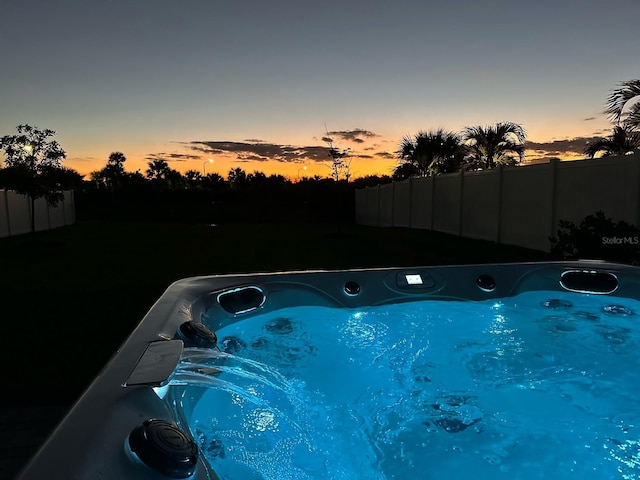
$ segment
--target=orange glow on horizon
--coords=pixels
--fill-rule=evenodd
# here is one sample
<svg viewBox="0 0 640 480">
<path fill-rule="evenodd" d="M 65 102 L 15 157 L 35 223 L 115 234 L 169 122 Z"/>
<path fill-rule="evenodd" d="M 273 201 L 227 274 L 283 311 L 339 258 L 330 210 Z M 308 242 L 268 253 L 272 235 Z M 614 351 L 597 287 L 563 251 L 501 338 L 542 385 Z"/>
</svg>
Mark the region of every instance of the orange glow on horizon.
<svg viewBox="0 0 640 480">
<path fill-rule="evenodd" d="M 295 182 L 298 178 L 318 176 L 324 178 L 331 176 L 331 160 L 329 156 L 325 162 L 310 160 L 298 162 L 286 162 L 274 160 L 258 161 L 238 161 L 235 157 L 203 155 L 199 158 L 182 161 L 168 161 L 169 166 L 183 174 L 190 170 L 208 174 L 215 173 L 226 178 L 230 170 L 240 168 L 248 174 L 258 170 L 266 175 L 281 175 L 290 180 Z M 353 158 L 350 167 L 352 179 L 369 175 L 390 175 L 397 164 L 395 159 L 376 158 L 374 153 L 373 158 Z M 106 166 L 108 154 L 104 160 L 86 159 L 69 156 L 63 165 L 77 171 L 88 180 L 92 172 L 100 170 Z M 149 160 L 144 157 L 130 156 L 124 152 L 127 159 L 124 165 L 126 171 L 131 172 L 138 171 L 144 175 L 148 167 Z M 209 157 L 214 162 L 208 162 Z"/>
<path fill-rule="evenodd" d="M 326 148 L 327 152 L 326 160 L 299 157 L 288 161 L 280 160 L 252 160 L 251 149 L 266 144 L 271 146 L 270 142 L 252 144 L 248 141 L 228 142 L 230 144 L 247 142 L 248 148 L 247 152 L 237 151 L 219 152 L 193 149 L 189 147 L 190 142 L 165 142 L 157 143 L 136 141 L 111 150 L 102 142 L 96 151 L 82 144 L 79 148 L 67 147 L 68 159 L 62 164 L 77 171 L 89 180 L 91 172 L 104 168 L 112 151 L 121 151 L 127 159 L 124 165 L 125 171 L 145 174 L 149 162 L 155 159 L 165 159 L 170 167 L 183 174 L 190 170 L 194 170 L 200 173 L 216 173 L 226 178 L 230 170 L 240 168 L 249 174 L 259 170 L 268 176 L 273 174 L 282 175 L 293 182 L 299 178 L 318 176 L 324 178 L 330 177 L 332 172 L 328 144 L 323 144 L 320 138 L 315 137 L 307 142 L 299 138 L 296 143 L 272 143 L 278 146 L 312 145 L 317 155 L 318 149 Z M 369 175 L 391 175 L 398 162 L 395 155 L 403 136 L 394 139 L 387 133 L 357 141 L 334 138 L 334 146 L 341 149 L 351 148 L 351 178 L 355 179 Z M 550 157 L 558 157 L 562 160 L 574 160 L 585 158 L 582 154 L 575 152 L 552 152 L 548 149 L 539 151 L 527 150 L 523 165 L 547 162 Z M 547 136 L 554 140 L 538 140 L 545 137 L 537 134 L 536 138 L 528 137 L 530 142 L 551 145 L 557 138 L 566 142 L 570 137 Z M 583 132 L 582 137 L 594 136 Z M 71 143 L 71 139 L 66 139 L 64 143 Z M 301 147 L 302 151 L 311 147 Z M 581 138 L 580 134 L 572 138 Z M 151 154 L 147 152 L 165 152 Z M 210 158 L 213 162 L 207 163 Z"/>
<path fill-rule="evenodd" d="M 248 174 L 258 171 L 268 175 L 281 175 L 293 182 L 305 177 L 310 178 L 317 176 L 323 178 L 331 177 L 331 159 L 325 162 L 309 161 L 300 163 L 276 161 L 277 160 L 238 162 L 235 158 L 216 157 L 213 162 L 207 162 L 207 156 L 203 156 L 202 159 L 177 162 L 168 162 L 170 167 L 184 174 L 190 170 L 208 174 L 216 173 L 226 179 L 230 170 L 240 168 Z M 391 176 L 398 163 L 396 159 L 376 158 L 374 154 L 372 159 L 353 159 L 351 165 L 351 178 L 355 179 L 367 176 Z M 107 162 L 91 161 L 70 158 L 63 165 L 77 171 L 89 180 L 91 172 L 104 168 Z M 129 172 L 138 171 L 144 175 L 148 167 L 148 160 L 128 156 L 125 165 L 125 170 Z M 539 163 L 547 163 L 552 155 L 542 155 L 528 150 L 522 165 L 531 165 Z M 571 152 L 555 156 L 563 161 L 568 161 L 584 159 L 584 155 Z"/>
</svg>

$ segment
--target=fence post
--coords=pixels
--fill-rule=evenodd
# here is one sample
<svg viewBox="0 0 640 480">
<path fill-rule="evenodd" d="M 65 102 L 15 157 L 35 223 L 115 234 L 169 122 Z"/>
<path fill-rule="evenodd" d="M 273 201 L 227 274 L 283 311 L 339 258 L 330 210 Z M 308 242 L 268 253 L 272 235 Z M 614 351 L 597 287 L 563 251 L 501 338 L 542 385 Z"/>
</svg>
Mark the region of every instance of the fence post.
<svg viewBox="0 0 640 480">
<path fill-rule="evenodd" d="M 392 181 L 391 186 L 391 220 L 390 218 L 391 227 L 395 227 L 395 181 Z"/>
<path fill-rule="evenodd" d="M 74 190 L 70 190 L 71 200 L 71 223 L 74 224 L 76 223 L 75 198 L 75 192 Z"/>
<path fill-rule="evenodd" d="M 381 199 L 380 190 L 381 186 L 379 183 L 377 186 L 377 217 L 376 226 L 380 228 L 381 208 Z"/>
<path fill-rule="evenodd" d="M 464 171 L 462 168 L 459 172 L 459 186 L 460 190 L 459 197 L 459 207 L 458 218 L 459 222 L 458 229 L 458 235 L 462 237 L 463 225 L 463 207 L 464 185 Z"/>
<path fill-rule="evenodd" d="M 47 230 L 51 229 L 51 210 L 52 206 L 48 202 L 46 202 L 47 208 Z M 46 199 L 44 200 L 46 201 Z"/>
<path fill-rule="evenodd" d="M 8 236 L 11 236 L 11 224 L 9 215 L 10 215 L 9 207 L 8 202 L 8 190 L 5 189 L 3 190 L 4 194 L 5 213 L 5 217 L 6 223 Z"/>
<path fill-rule="evenodd" d="M 501 240 L 502 218 L 502 209 L 503 187 L 503 173 L 504 165 L 500 164 L 493 170 L 496 171 L 498 187 L 497 188 L 497 220 L 496 243 L 500 244 Z"/>
<path fill-rule="evenodd" d="M 63 191 L 63 194 L 64 196 L 61 202 L 62 207 L 63 225 L 63 226 L 66 225 L 66 205 L 65 207 L 67 191 Z"/>
<path fill-rule="evenodd" d="M 434 210 L 435 196 L 435 180 L 436 176 L 432 174 L 431 179 L 431 188 L 432 192 L 431 199 L 430 211 L 431 209 L 430 216 L 430 230 L 433 231 L 434 229 L 434 214 L 435 208 Z"/>
<path fill-rule="evenodd" d="M 32 225 L 33 227 L 33 232 L 31 232 L 31 233 L 35 232 L 36 228 L 35 217 L 35 201 L 34 199 L 33 201 L 31 197 L 25 195 L 24 197 L 26 202 L 27 202 L 27 207 L 29 214 L 28 216 L 30 224 L 30 229 Z"/>
<path fill-rule="evenodd" d="M 554 237 L 557 226 L 557 171 L 558 167 L 559 159 L 555 158 L 550 160 L 549 164 L 550 166 L 550 186 L 551 190 L 550 213 L 550 224 L 549 237 Z"/>
<path fill-rule="evenodd" d="M 634 196 L 637 200 L 636 204 L 635 225 L 636 227 L 640 227 L 640 153 L 635 153 L 633 156 L 637 174 L 632 188 L 632 192 Z"/>
<path fill-rule="evenodd" d="M 412 209 L 413 211 L 413 194 L 412 177 L 410 176 L 408 180 L 409 198 L 409 203 L 408 207 L 409 213 L 408 226 L 409 228 L 413 228 L 412 222 L 413 216 Z"/>
</svg>

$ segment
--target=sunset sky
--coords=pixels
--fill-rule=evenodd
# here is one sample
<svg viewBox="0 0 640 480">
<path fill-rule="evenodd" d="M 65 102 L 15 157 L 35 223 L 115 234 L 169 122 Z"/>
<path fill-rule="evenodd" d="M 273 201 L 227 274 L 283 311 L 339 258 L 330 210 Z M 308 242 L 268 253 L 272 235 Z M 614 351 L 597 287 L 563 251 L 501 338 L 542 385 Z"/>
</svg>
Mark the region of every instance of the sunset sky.
<svg viewBox="0 0 640 480">
<path fill-rule="evenodd" d="M 394 155 L 403 136 L 441 127 L 456 131 L 464 127 L 506 121 L 521 123 L 528 133 L 530 162 L 553 156 L 578 159 L 587 139 L 610 134 L 611 126 L 602 112 L 607 95 L 619 82 L 640 77 L 640 0 L 447 0 L 341 1 L 271 0 L 3 0 L 0 29 L 0 135 L 11 134 L 22 123 L 53 129 L 68 156 L 65 164 L 85 175 L 104 166 L 111 151 L 122 151 L 127 158 L 126 170 L 145 170 L 148 161 L 163 158 L 178 171 L 203 170 L 203 162 L 214 159 L 205 169 L 225 176 L 230 168 L 240 167 L 249 172 L 256 170 L 287 175 L 329 175 L 326 129 L 337 147 L 353 149 L 352 175 L 389 174 L 397 163 Z"/>
</svg>

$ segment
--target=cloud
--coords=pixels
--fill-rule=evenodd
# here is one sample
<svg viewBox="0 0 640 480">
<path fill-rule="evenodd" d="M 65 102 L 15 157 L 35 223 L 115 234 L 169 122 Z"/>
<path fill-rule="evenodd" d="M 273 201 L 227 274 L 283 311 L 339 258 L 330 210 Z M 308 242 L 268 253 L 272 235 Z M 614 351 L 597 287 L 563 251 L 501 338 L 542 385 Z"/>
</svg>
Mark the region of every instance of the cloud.
<svg viewBox="0 0 640 480">
<path fill-rule="evenodd" d="M 179 154 L 175 153 L 172 153 L 168 155 L 168 159 L 171 160 L 181 161 L 190 160 L 198 160 L 202 157 L 198 155 Z"/>
<path fill-rule="evenodd" d="M 242 153 L 243 154 L 238 154 L 236 157 L 236 161 L 240 162 L 265 161 L 269 160 L 268 158 L 261 156 L 252 154 L 248 154 Z"/>
<path fill-rule="evenodd" d="M 378 135 L 373 132 L 358 128 L 351 130 L 333 131 L 327 132 L 328 137 L 323 137 L 323 141 L 331 141 L 335 137 L 341 140 L 348 141 L 356 143 L 364 143 L 365 139 L 369 138 L 378 137 Z"/>
<path fill-rule="evenodd" d="M 549 142 L 540 143 L 528 141 L 524 144 L 527 150 L 532 150 L 539 154 L 548 154 L 553 156 L 557 156 L 570 153 L 582 154 L 585 148 L 588 143 L 600 138 L 601 137 L 577 137 L 572 139 L 556 140 Z"/>
<path fill-rule="evenodd" d="M 197 160 L 201 159 L 201 155 L 195 155 L 172 153 L 152 153 L 147 155 L 146 159 L 151 161 L 158 160 L 163 160 L 169 162 L 183 162 L 189 160 Z"/>
<path fill-rule="evenodd" d="M 87 156 L 85 157 L 67 157 L 66 161 L 79 162 L 93 162 L 101 160 L 102 159 L 97 157 L 91 156 Z"/>
<path fill-rule="evenodd" d="M 227 151 L 226 150 L 220 149 L 215 149 L 206 147 L 202 147 L 194 146 L 193 145 L 189 147 L 191 150 L 198 151 L 205 153 L 209 155 L 216 155 L 223 154 Z"/>
<path fill-rule="evenodd" d="M 230 141 L 201 140 L 186 143 L 187 148 L 197 152 L 201 152 L 205 156 L 230 156 L 235 157 L 234 161 L 240 163 L 274 161 L 286 163 L 320 162 L 331 162 L 328 145 L 316 145 L 298 146 L 277 144 L 255 139 L 238 142 Z M 365 148 L 366 153 L 351 152 L 350 156 L 354 158 L 369 159 L 378 158 L 395 159 L 397 155 L 385 151 L 376 153 L 369 148 Z M 378 136 L 371 132 L 360 129 L 350 131 L 338 132 L 328 132 L 332 135 L 339 134 L 340 138 L 355 138 L 361 136 L 369 137 Z M 330 143 L 333 139 L 323 136 L 322 140 Z"/>
<path fill-rule="evenodd" d="M 327 146 L 301 146 L 281 145 L 263 142 L 258 143 L 248 142 L 214 141 L 195 141 L 190 143 L 190 148 L 196 151 L 200 151 L 210 155 L 235 154 L 238 161 L 266 161 L 271 160 L 288 163 L 299 163 L 305 161 L 310 161 L 323 162 L 329 160 L 329 152 Z"/>
</svg>

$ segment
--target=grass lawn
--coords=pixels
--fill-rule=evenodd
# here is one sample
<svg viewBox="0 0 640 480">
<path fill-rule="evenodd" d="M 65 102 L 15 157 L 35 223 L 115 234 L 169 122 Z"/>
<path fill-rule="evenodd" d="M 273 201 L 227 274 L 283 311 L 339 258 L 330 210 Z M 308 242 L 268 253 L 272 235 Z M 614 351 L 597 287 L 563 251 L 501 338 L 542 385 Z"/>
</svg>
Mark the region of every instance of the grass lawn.
<svg viewBox="0 0 640 480">
<path fill-rule="evenodd" d="M 549 258 L 545 253 L 421 230 L 399 228 L 387 229 L 349 225 L 337 225 L 281 224 L 230 225 L 216 227 L 185 225 L 106 223 L 80 223 L 69 227 L 38 233 L 36 246 L 29 246 L 30 235 L 0 239 L 0 298 L 3 308 L 5 343 L 3 347 L 4 383 L 13 393 L 2 400 L 10 405 L 49 404 L 68 405 L 74 401 L 142 318 L 153 303 L 174 280 L 196 275 L 318 269 L 535 261 Z"/>
</svg>

